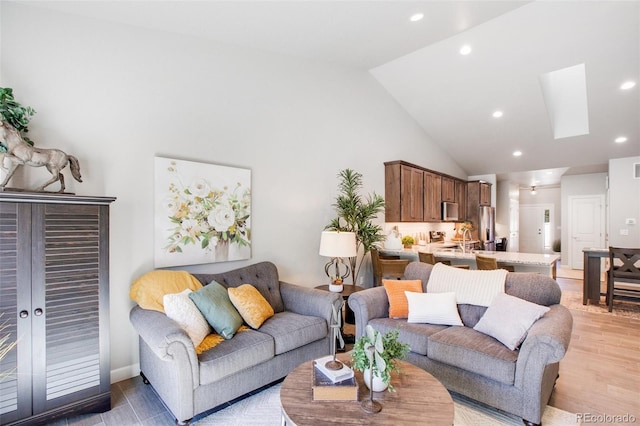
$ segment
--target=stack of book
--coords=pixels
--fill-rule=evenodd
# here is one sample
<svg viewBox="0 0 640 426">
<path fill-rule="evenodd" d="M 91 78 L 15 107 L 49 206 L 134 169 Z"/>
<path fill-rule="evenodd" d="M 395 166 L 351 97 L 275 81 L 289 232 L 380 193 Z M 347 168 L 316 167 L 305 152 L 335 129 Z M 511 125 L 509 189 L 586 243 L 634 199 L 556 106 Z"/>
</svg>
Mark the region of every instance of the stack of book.
<svg viewBox="0 0 640 426">
<path fill-rule="evenodd" d="M 358 401 L 358 386 L 352 369 L 343 364 L 343 367 L 339 370 L 333 370 L 326 368 L 325 364 L 334 358 L 331 356 L 327 356 L 314 361 L 313 374 L 313 400 L 341 400 L 345 401 L 352 400 Z"/>
</svg>

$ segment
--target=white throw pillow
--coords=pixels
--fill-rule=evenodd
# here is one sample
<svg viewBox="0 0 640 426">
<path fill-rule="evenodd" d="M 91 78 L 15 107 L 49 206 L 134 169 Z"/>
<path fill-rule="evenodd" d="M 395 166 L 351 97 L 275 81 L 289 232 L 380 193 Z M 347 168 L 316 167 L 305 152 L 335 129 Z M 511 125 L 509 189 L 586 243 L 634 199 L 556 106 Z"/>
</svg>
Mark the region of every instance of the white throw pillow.
<svg viewBox="0 0 640 426">
<path fill-rule="evenodd" d="M 178 323 L 187 333 L 192 341 L 196 348 L 207 335 L 211 333 L 211 329 L 208 323 L 200 311 L 194 303 L 189 297 L 190 289 L 186 289 L 180 293 L 168 294 L 164 295 L 163 300 L 164 309 L 167 316 Z"/>
<path fill-rule="evenodd" d="M 424 323 L 444 325 L 452 325 L 463 326 L 457 309 L 456 294 L 452 292 L 440 293 L 420 293 L 405 291 L 408 302 L 409 310 L 407 323 Z"/>
<path fill-rule="evenodd" d="M 490 336 L 501 342 L 510 349 L 514 350 L 523 342 L 530 327 L 551 308 L 543 306 L 503 293 L 499 293 L 495 297 L 493 301 L 484 314 L 475 326 L 474 329 Z"/>
</svg>

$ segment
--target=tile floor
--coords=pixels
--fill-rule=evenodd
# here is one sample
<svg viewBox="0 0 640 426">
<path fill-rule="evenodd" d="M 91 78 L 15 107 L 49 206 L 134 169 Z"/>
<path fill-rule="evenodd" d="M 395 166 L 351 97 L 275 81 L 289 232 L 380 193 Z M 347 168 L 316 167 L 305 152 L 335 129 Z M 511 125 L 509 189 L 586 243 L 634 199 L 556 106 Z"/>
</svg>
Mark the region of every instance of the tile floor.
<svg viewBox="0 0 640 426">
<path fill-rule="evenodd" d="M 112 407 L 110 411 L 103 413 L 80 415 L 66 418 L 46 424 L 53 426 L 65 426 L 69 425 L 82 426 L 175 426 L 175 420 L 166 408 L 151 386 L 144 384 L 140 376 L 112 384 L 111 388 L 112 398 Z M 274 382 L 246 395 L 212 409 L 195 417 L 192 421 L 194 422 L 249 396 L 257 393 L 279 382 Z"/>
</svg>

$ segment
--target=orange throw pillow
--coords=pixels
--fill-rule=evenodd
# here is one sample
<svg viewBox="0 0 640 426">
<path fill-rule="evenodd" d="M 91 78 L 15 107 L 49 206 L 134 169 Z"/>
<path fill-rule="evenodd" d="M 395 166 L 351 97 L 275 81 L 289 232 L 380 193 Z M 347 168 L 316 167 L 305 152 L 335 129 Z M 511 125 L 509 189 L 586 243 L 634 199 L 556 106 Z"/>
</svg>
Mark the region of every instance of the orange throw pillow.
<svg viewBox="0 0 640 426">
<path fill-rule="evenodd" d="M 423 292 L 421 280 L 391 280 L 383 279 L 383 284 L 388 296 L 389 304 L 389 318 L 408 318 L 409 311 L 407 298 L 404 292 L 407 291 L 421 293 Z"/>
</svg>

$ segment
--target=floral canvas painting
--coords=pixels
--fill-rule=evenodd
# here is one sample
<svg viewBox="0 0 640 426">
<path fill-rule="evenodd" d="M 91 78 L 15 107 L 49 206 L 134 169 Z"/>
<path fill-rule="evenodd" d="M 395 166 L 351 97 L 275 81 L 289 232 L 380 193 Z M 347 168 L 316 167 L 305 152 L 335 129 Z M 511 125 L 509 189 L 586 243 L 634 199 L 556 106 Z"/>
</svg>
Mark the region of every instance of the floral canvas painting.
<svg viewBox="0 0 640 426">
<path fill-rule="evenodd" d="M 155 157 L 155 267 L 165 267 L 249 259 L 251 255 L 251 171 L 247 169 L 165 158 Z"/>
</svg>

